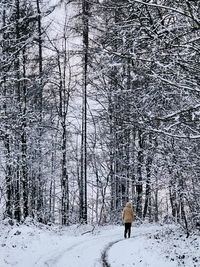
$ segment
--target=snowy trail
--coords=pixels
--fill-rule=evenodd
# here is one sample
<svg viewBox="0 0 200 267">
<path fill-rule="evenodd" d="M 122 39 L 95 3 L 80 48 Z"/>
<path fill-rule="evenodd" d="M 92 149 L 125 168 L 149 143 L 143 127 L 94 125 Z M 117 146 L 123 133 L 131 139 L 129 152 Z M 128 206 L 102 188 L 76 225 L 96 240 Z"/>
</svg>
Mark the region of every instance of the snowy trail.
<svg viewBox="0 0 200 267">
<path fill-rule="evenodd" d="M 180 233 L 175 226 L 146 225 L 142 225 L 139 227 L 132 227 L 132 234 L 130 239 L 123 239 L 123 233 L 124 229 L 123 226 L 116 226 L 96 227 L 93 232 L 89 232 L 94 228 L 88 225 L 86 226 L 72 226 L 64 228 L 51 228 L 28 226 L 22 226 L 10 228 L 2 228 L 0 232 L 0 267 L 94 267 L 179 267 L 200 267 L 199 252 L 199 244 L 200 239 L 193 237 L 185 239 L 183 235 L 180 241 Z"/>
<path fill-rule="evenodd" d="M 118 227 L 117 229 L 104 232 L 96 236 L 79 236 L 78 240 L 72 242 L 66 237 L 62 237 L 62 246 L 50 252 L 48 256 L 46 255 L 35 262 L 34 267 L 83 267 L 100 267 L 137 266 L 145 266 L 153 267 L 162 266 L 175 267 L 174 263 L 167 263 L 156 253 L 152 254 L 151 248 L 152 244 L 147 244 L 146 237 L 149 234 L 157 230 L 157 228 L 153 229 L 135 229 L 132 238 L 126 240 L 122 239 L 123 233 L 123 227 Z M 133 255 L 137 255 L 137 257 L 132 257 Z M 148 261 L 150 257 L 152 261 Z M 128 262 L 125 261 L 127 257 Z"/>
<path fill-rule="evenodd" d="M 62 243 L 63 244 L 62 248 L 52 250 L 49 254 L 49 256 L 45 256 L 41 257 L 35 262 L 34 267 L 73 267 L 78 266 L 80 267 L 85 266 L 100 267 L 102 266 L 101 257 L 102 252 L 105 246 L 109 243 L 111 239 L 113 240 L 117 240 L 121 237 L 121 233 L 113 234 L 108 234 L 99 236 L 91 237 L 91 235 L 85 237 L 81 236 L 75 242 L 71 243 L 67 239 L 63 238 Z"/>
</svg>

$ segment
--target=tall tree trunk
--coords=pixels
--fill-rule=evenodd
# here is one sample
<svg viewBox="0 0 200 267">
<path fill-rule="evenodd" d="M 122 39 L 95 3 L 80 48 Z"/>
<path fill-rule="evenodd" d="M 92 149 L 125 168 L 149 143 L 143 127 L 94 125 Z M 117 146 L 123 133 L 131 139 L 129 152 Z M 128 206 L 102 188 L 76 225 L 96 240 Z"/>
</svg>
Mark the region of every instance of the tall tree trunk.
<svg viewBox="0 0 200 267">
<path fill-rule="evenodd" d="M 38 73 L 39 79 L 38 88 L 38 92 L 36 100 L 36 104 L 39 112 L 39 122 L 38 136 L 39 134 L 38 141 L 38 149 L 37 147 L 38 155 L 38 163 L 37 184 L 37 216 L 39 221 L 44 222 L 45 220 L 43 211 L 44 209 L 44 196 L 43 198 L 44 184 L 42 174 L 42 143 L 41 145 L 42 137 L 42 123 L 43 117 L 42 119 L 43 105 L 43 64 L 42 45 L 43 41 L 42 40 L 42 32 L 41 15 L 40 4 L 40 0 L 36 0 L 37 10 L 37 23 L 38 51 Z"/>
<path fill-rule="evenodd" d="M 131 144 L 130 135 L 130 130 L 129 125 L 131 124 L 130 119 L 130 100 L 131 80 L 131 62 L 129 58 L 127 62 L 127 67 L 125 75 L 127 76 L 127 85 L 125 95 L 125 101 L 124 105 L 125 113 L 125 118 L 126 123 L 124 126 L 124 131 L 125 143 L 124 147 L 125 153 L 125 163 L 124 161 L 125 167 L 125 175 L 126 179 L 125 190 L 125 199 L 124 197 L 125 202 L 128 202 L 130 197 L 129 193 L 130 187 L 130 142 Z M 128 51 L 130 49 L 129 45 L 130 45 L 128 41 L 127 43 L 127 47 Z"/>
<path fill-rule="evenodd" d="M 135 169 L 136 157 L 135 153 L 136 155 L 135 149 L 136 151 L 135 145 L 136 139 L 136 135 L 135 126 L 131 133 L 131 139 L 132 143 L 131 146 L 131 150 L 130 157 L 131 157 L 130 161 L 132 162 L 130 171 L 131 175 L 131 197 L 136 208 L 136 202 L 137 204 L 136 197 L 136 178 Z"/>
<path fill-rule="evenodd" d="M 142 197 L 143 189 L 142 178 L 142 174 L 143 156 L 143 142 L 140 129 L 139 131 L 138 129 L 138 142 L 139 148 L 137 160 L 137 182 L 136 186 L 137 200 L 136 209 L 136 213 L 139 218 L 142 218 Z"/>
<path fill-rule="evenodd" d="M 27 99 L 26 76 L 26 60 L 25 49 L 23 49 L 23 85 L 22 104 L 22 127 L 21 131 L 22 131 L 21 138 L 21 142 L 22 162 L 22 179 L 23 199 L 23 203 L 24 215 L 23 213 L 24 218 L 28 217 L 29 213 L 28 206 L 28 196 L 29 192 L 28 185 L 28 175 L 27 156 L 27 135 L 26 131 L 27 125 L 26 119 L 27 111 Z"/>
<path fill-rule="evenodd" d="M 116 184 L 115 165 L 115 159 L 116 139 L 115 141 L 116 137 L 115 129 L 116 125 L 115 124 L 115 120 L 113 112 L 113 103 L 112 94 L 110 91 L 108 94 L 108 102 L 109 124 L 109 134 L 110 138 L 109 145 L 109 169 L 111 188 L 111 221 L 114 221 L 115 219 L 117 206 L 116 202 L 117 204 L 116 193 L 117 195 L 116 188 Z"/>
<path fill-rule="evenodd" d="M 151 169 L 153 160 L 152 155 L 152 153 L 153 152 L 149 151 L 147 156 L 146 163 L 146 172 L 147 176 L 146 181 L 146 187 L 145 200 L 143 214 L 143 218 L 144 220 L 147 214 L 148 209 L 150 213 L 149 215 L 151 215 L 151 182 Z M 152 148 L 152 145 L 151 134 L 149 134 L 148 141 L 148 147 L 150 147 L 149 150 L 153 149 Z M 151 218 L 148 219 L 151 220 Z"/>
<path fill-rule="evenodd" d="M 21 187 L 20 172 L 20 168 L 19 163 L 20 165 L 20 159 L 18 154 L 17 159 L 17 164 L 15 172 L 16 172 L 15 175 L 15 181 L 16 179 L 15 188 L 15 192 L 14 207 L 15 205 L 14 213 L 14 217 L 19 223 L 22 217 L 21 206 Z"/>
<path fill-rule="evenodd" d="M 178 210 L 177 201 L 177 189 L 176 180 L 176 176 L 172 171 L 170 175 L 171 177 L 169 184 L 169 192 L 171 208 L 172 212 L 172 216 L 177 220 L 177 208 Z"/>
<path fill-rule="evenodd" d="M 15 204 L 16 206 L 16 210 L 19 210 L 19 205 L 21 206 L 21 211 L 22 211 L 20 220 L 24 219 L 29 215 L 28 206 L 28 177 L 27 154 L 27 142 L 26 129 L 27 125 L 26 120 L 27 107 L 26 106 L 27 102 L 26 97 L 27 93 L 26 82 L 26 50 L 24 47 L 21 52 L 19 49 L 16 54 L 16 58 L 15 67 L 17 79 L 16 89 L 17 103 L 18 107 L 20 116 L 20 143 L 19 147 L 20 153 L 20 159 L 18 163 L 19 165 L 20 174 L 17 178 L 17 185 L 16 192 L 15 196 L 17 196 L 17 200 Z M 20 13 L 20 4 L 19 0 L 15 0 L 16 10 L 16 36 L 17 44 L 20 44 L 21 40 L 22 28 L 21 30 L 19 25 L 21 16 Z M 23 202 L 19 203 L 20 195 L 22 195 L 22 201 Z M 22 66 L 22 74 L 21 76 L 20 63 Z M 20 52 L 22 56 L 22 62 L 20 59 Z M 15 214 L 19 217 L 19 213 L 17 211 Z M 18 189 L 22 192 L 17 192 Z"/>
<path fill-rule="evenodd" d="M 143 215 L 143 219 L 145 219 L 150 204 L 151 194 L 151 172 L 152 158 L 148 156 L 146 164 L 147 179 L 146 182 L 146 190 L 145 199 Z"/>
<path fill-rule="evenodd" d="M 51 158 L 51 179 L 50 184 L 49 201 L 49 218 L 50 222 L 55 222 L 55 166 L 56 156 L 56 152 L 54 150 L 54 140 L 52 135 L 52 139 Z"/>
<path fill-rule="evenodd" d="M 5 139 L 4 144 L 5 142 L 6 154 L 6 216 L 10 217 L 10 218 L 14 217 L 12 215 L 13 207 L 13 203 L 12 186 L 13 186 L 12 181 L 12 173 L 11 166 L 9 162 L 11 161 L 10 152 L 10 142 L 9 135 L 6 135 L 4 139 Z"/>
<path fill-rule="evenodd" d="M 88 77 L 87 79 L 88 73 L 88 59 L 89 37 L 89 27 L 88 23 L 89 9 L 89 1 L 85 0 L 82 0 L 82 8 L 83 36 L 83 94 L 82 115 L 82 125 L 81 146 L 81 172 L 80 183 L 81 181 L 80 190 L 80 221 L 83 223 L 87 223 L 87 83 Z"/>
<path fill-rule="evenodd" d="M 62 195 L 61 204 L 61 208 L 62 224 L 64 225 L 69 224 L 69 186 L 67 170 L 66 153 L 66 124 L 64 121 L 65 127 L 63 128 L 62 147 L 62 172 L 61 185 Z"/>
<path fill-rule="evenodd" d="M 7 216 L 11 218 L 13 217 L 12 211 L 13 213 L 13 204 L 12 185 L 13 187 L 12 180 L 12 176 L 11 155 L 10 142 L 11 142 L 9 134 L 6 131 L 4 138 L 4 145 L 6 150 L 5 155 L 6 153 L 6 170 L 5 168 L 6 176 L 6 218 Z M 3 95 L 6 99 L 7 95 L 7 88 L 6 81 L 7 83 L 6 74 L 6 68 L 3 68 L 3 81 L 2 85 L 3 89 Z M 4 28 L 6 25 L 6 9 L 5 11 L 6 5 L 5 7 L 6 2 L 4 2 L 3 4 L 2 23 Z M 4 47 L 4 43 L 2 41 L 2 52 L 3 60 L 6 60 L 6 47 Z M 7 116 L 7 108 L 6 101 L 3 106 L 4 110 L 4 115 Z M 5 33 L 3 33 L 3 40 L 5 40 Z"/>
</svg>

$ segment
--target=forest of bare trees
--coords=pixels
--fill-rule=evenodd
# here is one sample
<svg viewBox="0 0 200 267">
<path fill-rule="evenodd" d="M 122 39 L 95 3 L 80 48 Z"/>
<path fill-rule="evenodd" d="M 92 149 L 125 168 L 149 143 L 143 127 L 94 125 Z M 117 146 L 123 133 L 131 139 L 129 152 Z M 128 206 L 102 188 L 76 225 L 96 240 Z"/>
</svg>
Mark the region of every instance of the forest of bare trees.
<svg viewBox="0 0 200 267">
<path fill-rule="evenodd" d="M 121 211 L 126 201 L 132 201 L 137 220 L 150 222 L 171 221 L 181 223 L 188 231 L 200 224 L 200 55 L 200 5 L 198 0 L 189 1 L 167 0 L 66 0 L 60 1 L 36 0 L 0 0 L 0 169 L 0 193 L 1 219 L 9 218 L 23 223 L 27 216 L 43 223 L 58 223 L 65 225 L 76 223 L 117 223 L 121 221 Z"/>
</svg>

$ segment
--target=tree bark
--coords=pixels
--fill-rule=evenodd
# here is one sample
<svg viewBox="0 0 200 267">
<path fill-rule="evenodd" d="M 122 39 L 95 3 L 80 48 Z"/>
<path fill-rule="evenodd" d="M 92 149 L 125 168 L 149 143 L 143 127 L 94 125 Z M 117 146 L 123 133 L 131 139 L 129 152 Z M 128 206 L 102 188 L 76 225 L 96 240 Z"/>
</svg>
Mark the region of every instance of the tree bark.
<svg viewBox="0 0 200 267">
<path fill-rule="evenodd" d="M 83 33 L 83 93 L 82 114 L 82 124 L 81 145 L 81 172 L 80 179 L 81 183 L 80 187 L 80 221 L 83 223 L 87 223 L 87 94 L 88 72 L 88 60 L 89 38 L 89 23 L 88 25 L 89 17 L 89 2 L 86 0 L 82 0 L 82 14 L 83 30 L 82 35 Z"/>
</svg>

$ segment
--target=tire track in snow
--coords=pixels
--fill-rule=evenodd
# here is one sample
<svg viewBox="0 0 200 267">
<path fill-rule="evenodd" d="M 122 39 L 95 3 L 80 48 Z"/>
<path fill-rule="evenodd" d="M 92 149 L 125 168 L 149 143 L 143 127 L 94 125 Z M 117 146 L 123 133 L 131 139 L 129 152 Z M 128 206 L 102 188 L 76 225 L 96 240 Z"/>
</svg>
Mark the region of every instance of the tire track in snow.
<svg viewBox="0 0 200 267">
<path fill-rule="evenodd" d="M 91 238 L 89 241 L 89 239 L 87 240 L 83 240 L 81 243 L 80 241 L 67 248 L 62 250 L 63 251 L 58 251 L 51 256 L 51 258 L 47 258 L 46 260 L 41 257 L 35 262 L 34 266 L 38 266 L 38 264 L 42 261 L 44 265 L 45 266 L 50 267 L 54 267 L 55 265 L 63 255 L 70 251 L 71 251 L 76 248 L 88 242 L 92 242 L 91 241 Z M 92 240 L 94 240 L 94 241 L 99 238 L 93 238 Z"/>
<path fill-rule="evenodd" d="M 51 258 L 47 258 L 46 260 L 42 259 L 45 257 L 43 256 L 41 256 L 34 264 L 34 266 L 38 266 L 38 264 L 42 261 L 45 265 L 46 266 L 50 267 L 53 263 L 56 263 L 61 256 L 67 252 L 80 245 L 86 241 L 84 241 L 82 242 L 76 243 L 64 250 L 60 251 L 53 255 L 53 253 L 51 254 L 52 251 L 50 251 L 51 256 L 52 254 Z M 51 263 L 51 265 L 48 264 Z M 53 256 L 53 260 L 52 258 Z"/>
<path fill-rule="evenodd" d="M 79 241 L 68 247 L 59 251 L 55 252 L 51 254 L 52 250 L 50 253 L 51 257 L 47 257 L 45 260 L 45 257 L 41 257 L 35 262 L 34 266 L 41 266 L 37 264 L 43 264 L 43 266 L 50 267 L 55 267 L 56 265 L 63 256 L 69 252 L 73 251 L 82 246 L 89 247 L 85 245 L 87 244 L 89 245 L 91 244 L 92 246 L 94 241 L 96 245 L 96 241 L 99 240 L 99 236 L 91 238 L 92 237 L 88 237 L 88 239 L 84 240 L 81 243 L 79 239 Z M 101 253 L 102 249 L 103 249 L 104 245 L 101 246 L 103 247 L 99 251 L 99 258 L 94 262 L 94 266 L 96 266 L 97 263 L 97 266 L 101 265 L 100 262 L 102 262 Z M 105 238 L 109 238 L 113 236 L 114 237 L 119 236 L 115 234 L 111 235 L 107 235 L 103 237 Z M 113 244 L 120 241 L 121 240 L 119 240 L 111 242 Z M 108 244 L 107 246 L 107 248 L 110 243 L 107 243 L 106 240 L 104 241 Z"/>
<path fill-rule="evenodd" d="M 89 242 L 87 241 L 91 242 L 91 240 L 84 240 L 84 241 L 77 243 L 76 243 L 73 245 L 64 250 L 63 250 L 52 259 L 49 259 L 44 262 L 45 266 L 50 267 L 54 267 L 55 265 L 63 255 L 70 251 L 71 251 L 76 248 L 84 244 L 85 243 Z M 93 240 L 94 240 L 98 238 L 94 238 Z"/>
<path fill-rule="evenodd" d="M 121 240 L 117 240 L 109 243 L 105 248 L 102 253 L 101 259 L 102 263 L 102 267 L 111 267 L 111 266 L 108 261 L 108 252 L 111 248 L 111 247 L 119 242 L 127 240 L 125 239 L 119 239 Z M 146 234 L 141 234 L 130 237 L 132 239 L 134 238 L 135 240 L 135 238 L 148 235 L 150 233 L 144 233 Z"/>
<path fill-rule="evenodd" d="M 110 267 L 112 266 L 108 263 L 107 254 L 110 248 L 115 244 L 121 241 L 123 241 L 123 239 L 119 239 L 121 240 L 117 240 L 109 243 L 103 251 L 102 254 L 101 259 L 102 263 L 102 267 Z"/>
</svg>

